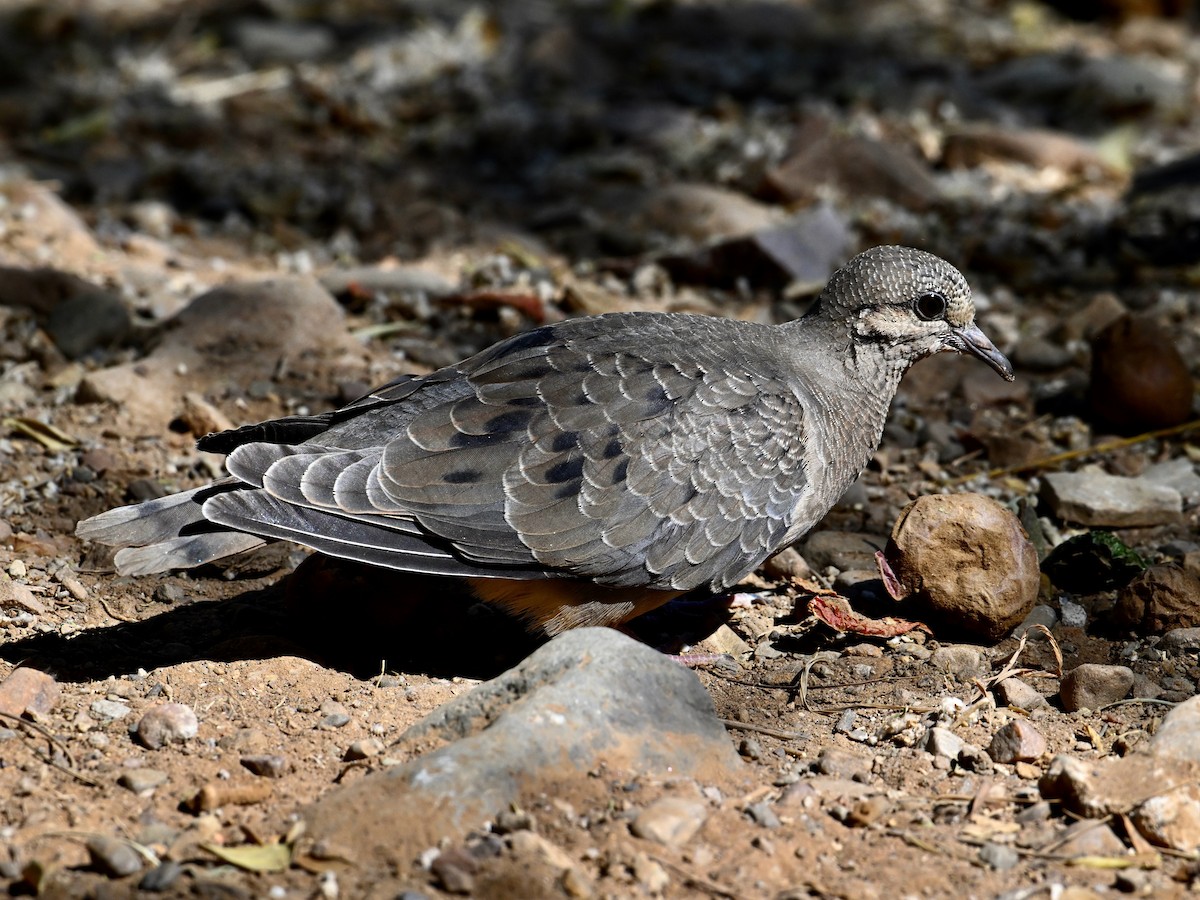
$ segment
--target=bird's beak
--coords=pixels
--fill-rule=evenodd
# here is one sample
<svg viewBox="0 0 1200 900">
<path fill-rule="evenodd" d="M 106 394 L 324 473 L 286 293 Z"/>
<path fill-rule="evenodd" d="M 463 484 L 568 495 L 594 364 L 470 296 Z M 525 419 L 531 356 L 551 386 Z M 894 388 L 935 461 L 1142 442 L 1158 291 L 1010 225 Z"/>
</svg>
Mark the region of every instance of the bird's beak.
<svg viewBox="0 0 1200 900">
<path fill-rule="evenodd" d="M 953 328 L 948 343 L 951 348 L 959 352 L 971 354 L 984 361 L 1008 381 L 1013 381 L 1015 377 L 1012 365 L 975 323 L 971 323 L 961 328 Z"/>
</svg>

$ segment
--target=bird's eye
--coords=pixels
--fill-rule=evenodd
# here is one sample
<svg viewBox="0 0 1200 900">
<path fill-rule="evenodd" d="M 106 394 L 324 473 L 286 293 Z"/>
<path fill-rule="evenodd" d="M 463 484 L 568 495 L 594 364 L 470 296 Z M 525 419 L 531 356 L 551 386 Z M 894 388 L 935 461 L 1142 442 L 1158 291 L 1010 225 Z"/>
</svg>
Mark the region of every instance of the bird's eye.
<svg viewBox="0 0 1200 900">
<path fill-rule="evenodd" d="M 928 321 L 944 316 L 949 302 L 943 294 L 936 292 L 928 292 L 917 297 L 914 303 L 914 309 L 918 317 L 923 320 Z"/>
</svg>

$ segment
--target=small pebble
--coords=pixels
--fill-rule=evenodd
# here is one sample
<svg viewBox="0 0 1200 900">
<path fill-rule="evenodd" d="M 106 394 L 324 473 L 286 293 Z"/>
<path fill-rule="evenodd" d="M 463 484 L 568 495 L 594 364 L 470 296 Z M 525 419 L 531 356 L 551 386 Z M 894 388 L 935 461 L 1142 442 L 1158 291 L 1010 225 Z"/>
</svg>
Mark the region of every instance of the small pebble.
<svg viewBox="0 0 1200 900">
<path fill-rule="evenodd" d="M 142 870 L 142 858 L 127 842 L 103 835 L 98 835 L 89 839 L 86 844 L 92 867 L 112 878 L 122 878 L 133 874 Z"/>
<path fill-rule="evenodd" d="M 980 860 L 992 868 L 1001 871 L 1013 868 L 1020 862 L 1020 857 L 1017 851 L 1010 847 L 991 842 L 987 842 L 980 848 L 979 855 Z"/>
<path fill-rule="evenodd" d="M 121 774 L 118 779 L 118 784 L 136 794 L 140 794 L 149 791 L 166 782 L 169 776 L 166 772 L 150 768 L 139 768 L 127 771 Z"/>
<path fill-rule="evenodd" d="M 111 721 L 122 718 L 131 712 L 130 707 L 117 701 L 106 699 L 101 699 L 92 703 L 89 708 L 92 714 L 98 719 Z"/>
<path fill-rule="evenodd" d="M 1001 727 L 994 735 L 988 748 L 988 753 L 994 762 L 1006 764 L 1022 761 L 1028 762 L 1039 759 L 1047 750 L 1046 740 L 1032 724 L 1023 719 L 1016 719 Z"/>
<path fill-rule="evenodd" d="M 149 892 L 160 892 L 168 890 L 174 886 L 183 872 L 183 867 L 176 861 L 166 861 L 147 872 L 138 883 L 138 890 Z"/>
<path fill-rule="evenodd" d="M 263 777 L 279 778 L 286 774 L 288 767 L 288 762 L 283 755 L 263 754 L 261 755 L 251 755 L 243 756 L 240 760 L 240 764 L 253 774 Z"/>
<path fill-rule="evenodd" d="M 754 823 L 766 828 L 771 829 L 777 828 L 781 826 L 781 822 L 769 803 L 765 801 L 761 801 L 750 805 L 746 809 L 746 813 Z"/>
<path fill-rule="evenodd" d="M 376 738 L 369 738 L 353 742 L 347 749 L 343 756 L 344 761 L 355 761 L 367 759 L 381 754 L 385 748 L 383 742 Z"/>
<path fill-rule="evenodd" d="M 668 797 L 652 803 L 638 813 L 631 824 L 633 835 L 671 847 L 678 847 L 687 843 L 699 830 L 707 819 L 708 810 L 705 804 L 699 801 Z"/>
</svg>

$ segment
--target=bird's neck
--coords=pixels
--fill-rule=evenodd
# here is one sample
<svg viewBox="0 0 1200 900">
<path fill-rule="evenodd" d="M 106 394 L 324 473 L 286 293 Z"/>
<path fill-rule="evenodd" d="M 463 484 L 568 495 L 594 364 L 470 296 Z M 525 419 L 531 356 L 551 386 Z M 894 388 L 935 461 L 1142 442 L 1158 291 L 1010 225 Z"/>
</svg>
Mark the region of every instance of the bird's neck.
<svg viewBox="0 0 1200 900">
<path fill-rule="evenodd" d="M 829 465 L 826 476 L 835 500 L 859 475 L 879 444 L 890 407 L 900 380 L 910 362 L 899 353 L 893 353 L 877 344 L 864 344 L 836 323 L 814 317 L 795 321 L 784 326 L 787 334 L 786 346 L 794 353 L 794 363 L 804 375 L 802 380 L 827 428 L 824 452 Z"/>
</svg>

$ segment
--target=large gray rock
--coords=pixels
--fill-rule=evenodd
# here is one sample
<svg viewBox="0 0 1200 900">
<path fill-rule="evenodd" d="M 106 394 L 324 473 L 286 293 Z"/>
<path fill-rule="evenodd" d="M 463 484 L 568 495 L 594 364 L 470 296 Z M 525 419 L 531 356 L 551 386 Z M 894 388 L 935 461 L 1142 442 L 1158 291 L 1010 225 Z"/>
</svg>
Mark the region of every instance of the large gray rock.
<svg viewBox="0 0 1200 900">
<path fill-rule="evenodd" d="M 1134 527 L 1166 524 L 1178 521 L 1182 508 L 1182 496 L 1174 488 L 1145 479 L 1120 477 L 1098 472 L 1085 471 L 1072 473 L 1062 472 L 1044 474 L 1042 496 L 1057 518 L 1091 527 Z"/>
<path fill-rule="evenodd" d="M 422 752 L 405 763 L 330 793 L 306 812 L 307 833 L 314 853 L 336 853 L 369 865 L 405 863 L 444 837 L 459 837 L 529 795 L 554 792 L 569 784 L 573 793 L 586 792 L 590 781 L 604 791 L 606 780 L 587 778 L 596 769 L 710 779 L 727 778 L 742 767 L 709 697 L 693 673 L 654 650 L 607 628 L 586 628 L 563 633 L 513 669 L 443 706 L 403 735 L 389 753 Z"/>
</svg>

